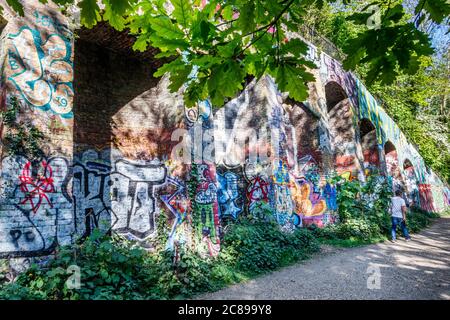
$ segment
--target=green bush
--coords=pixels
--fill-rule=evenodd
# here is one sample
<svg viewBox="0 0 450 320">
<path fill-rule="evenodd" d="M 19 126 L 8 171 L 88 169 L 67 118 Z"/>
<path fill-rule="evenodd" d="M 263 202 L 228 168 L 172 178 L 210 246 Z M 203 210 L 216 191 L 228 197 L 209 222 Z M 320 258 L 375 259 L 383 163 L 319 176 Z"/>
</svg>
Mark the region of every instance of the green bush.
<svg viewBox="0 0 450 320">
<path fill-rule="evenodd" d="M 305 229 L 297 229 L 292 233 L 288 233 L 282 232 L 277 224 L 273 223 L 265 223 L 257 222 L 253 223 L 231 224 L 224 238 L 224 245 L 226 253 L 230 256 L 234 257 L 234 262 L 238 269 L 256 274 L 275 269 L 306 257 L 309 254 L 318 250 L 318 243 L 311 232 Z"/>
<path fill-rule="evenodd" d="M 410 210 L 407 214 L 407 226 L 410 232 L 417 232 L 426 227 L 429 226 L 432 221 L 432 219 L 439 217 L 439 214 L 425 211 L 417 208 L 412 209 L 414 210 Z"/>
<path fill-rule="evenodd" d="M 3 287 L 0 291 L 1 299 L 94 299 L 142 299 L 152 297 L 158 297 L 158 290 L 153 290 L 158 283 L 164 261 L 161 256 L 147 255 L 144 250 L 133 246 L 129 243 L 117 241 L 106 237 L 100 237 L 99 233 L 95 233 L 81 244 L 77 244 L 70 247 L 61 247 L 54 258 L 45 266 L 32 265 L 27 271 L 19 275 L 14 283 Z M 66 283 L 70 275 L 67 271 L 70 265 L 80 266 L 81 276 L 81 288 L 77 290 L 68 290 Z"/>
<path fill-rule="evenodd" d="M 339 223 L 321 228 L 314 226 L 309 227 L 312 234 L 323 242 L 346 245 L 360 243 L 360 244 L 374 242 L 390 237 L 391 229 L 391 217 L 389 211 L 389 206 L 391 195 L 391 187 L 388 181 L 380 177 L 369 178 L 366 183 L 362 183 L 356 180 L 352 181 L 347 181 L 335 176 L 334 181 L 338 186 Z M 407 213 L 407 225 L 411 233 L 417 232 L 430 224 L 433 218 L 439 217 L 439 215 L 421 210 L 417 208 L 414 208 Z M 353 243 L 344 242 L 351 239 Z M 401 232 L 399 226 L 397 231 Z"/>
<path fill-rule="evenodd" d="M 283 233 L 276 224 L 259 223 L 253 224 L 244 220 L 242 223 L 231 225 L 225 237 L 219 258 L 203 258 L 194 252 L 180 248 L 175 262 L 174 253 L 162 250 L 150 253 L 136 245 L 123 239 L 111 238 L 95 232 L 82 243 L 60 248 L 53 259 L 46 266 L 33 264 L 26 272 L 19 275 L 13 283 L 0 284 L 0 299 L 121 299 L 165 299 L 191 296 L 197 293 L 220 289 L 224 286 L 247 278 L 255 274 L 278 268 L 303 258 L 319 249 L 318 243 L 309 230 L 300 229 L 290 234 Z M 81 278 L 81 289 L 73 290 L 68 288 L 66 282 L 71 275 L 67 271 L 70 265 L 80 266 Z"/>
</svg>

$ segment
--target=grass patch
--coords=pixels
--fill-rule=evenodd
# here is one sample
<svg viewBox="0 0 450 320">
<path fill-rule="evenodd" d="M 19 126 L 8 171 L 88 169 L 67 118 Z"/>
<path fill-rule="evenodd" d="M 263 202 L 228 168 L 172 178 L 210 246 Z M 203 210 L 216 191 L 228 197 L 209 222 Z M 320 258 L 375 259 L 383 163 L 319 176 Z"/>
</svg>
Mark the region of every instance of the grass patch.
<svg viewBox="0 0 450 320">
<path fill-rule="evenodd" d="M 375 237 L 365 240 L 357 238 L 352 237 L 348 239 L 328 239 L 320 238 L 318 239 L 321 244 L 329 245 L 346 248 L 356 247 L 373 244 L 383 242 L 389 239 L 388 238 L 387 236 L 381 236 L 379 237 Z"/>
<path fill-rule="evenodd" d="M 349 219 L 346 222 L 334 225 L 330 225 L 320 229 L 315 226 L 310 227 L 311 231 L 321 244 L 331 245 L 339 247 L 355 247 L 382 242 L 390 239 L 391 226 L 390 217 L 387 213 L 380 216 L 369 218 L 365 217 Z M 407 226 L 410 233 L 416 233 L 427 227 L 437 218 L 441 216 L 440 214 L 432 213 L 417 209 L 412 209 L 407 214 Z M 397 230 L 397 234 L 400 238 L 402 234 L 399 226 Z"/>
</svg>

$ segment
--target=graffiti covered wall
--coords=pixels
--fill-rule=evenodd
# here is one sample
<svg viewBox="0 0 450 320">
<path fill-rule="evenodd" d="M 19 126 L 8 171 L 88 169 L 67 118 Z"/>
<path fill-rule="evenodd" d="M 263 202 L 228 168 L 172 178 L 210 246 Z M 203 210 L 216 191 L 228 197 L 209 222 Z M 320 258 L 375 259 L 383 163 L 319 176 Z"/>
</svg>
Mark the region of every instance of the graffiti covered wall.
<svg viewBox="0 0 450 320">
<path fill-rule="evenodd" d="M 413 145 L 407 141 L 406 137 L 394 121 L 387 114 L 361 82 L 358 78 L 356 81 L 359 100 L 359 115 L 360 119 L 368 119 L 374 125 L 376 133 L 378 148 L 384 150 L 384 161 L 387 172 L 392 181 L 393 186 L 412 193 L 418 189 L 419 196 L 411 194 L 409 197 L 413 197 L 418 205 L 426 211 L 443 212 L 447 206 L 445 203 L 445 193 L 447 188 L 431 169 L 427 168 L 423 159 Z M 404 170 L 404 164 L 408 161 L 412 165 L 408 171 Z"/>
<path fill-rule="evenodd" d="M 364 180 L 369 174 L 386 174 L 395 186 L 404 188 L 410 203 L 429 211 L 443 211 L 449 204 L 449 190 L 432 171 L 427 169 L 422 158 L 359 80 L 344 70 L 338 62 L 311 45 L 308 58 L 317 64 L 316 81 L 309 84 L 309 99 L 301 103 L 293 102 L 278 90 L 273 80 L 267 76 L 248 84 L 242 92 L 219 109 L 214 109 L 208 101 L 200 101 L 194 108 L 185 108 L 181 92 L 169 93 L 167 76 L 157 79 L 151 77 L 155 69 L 152 56 L 137 56 L 131 51 L 132 40 L 128 35 L 109 30 L 104 25 L 92 30 L 89 37 L 84 33 L 75 41 L 65 18 L 48 6 L 37 4 L 26 9 L 26 20 L 11 16 L 1 36 L 2 75 L 0 85 L 0 110 L 7 110 L 15 97 L 20 105 L 16 120 L 18 124 L 30 124 L 43 132 L 42 155 L 34 158 L 8 148 L 7 143 L 1 144 L 0 169 L 0 258 L 45 256 L 53 252 L 56 246 L 69 243 L 98 229 L 105 233 L 113 232 L 136 241 L 150 251 L 159 246 L 175 251 L 182 245 L 214 257 L 220 252 L 223 227 L 247 216 L 264 222 L 275 221 L 287 232 L 312 224 L 322 226 L 337 221 L 337 187 L 329 182 L 336 173 L 348 179 Z M 2 140 L 16 129 L 1 125 L 0 130 Z M 363 118 L 371 123 L 370 129 L 362 129 Z M 92 34 L 101 34 L 103 39 L 93 39 Z"/>
<path fill-rule="evenodd" d="M 49 254 L 59 245 L 70 244 L 73 240 L 73 219 L 69 181 L 72 166 L 73 90 L 73 35 L 68 25 L 67 19 L 58 12 L 52 4 L 45 6 L 37 2 L 26 6 L 24 18 L 19 18 L 13 12 L 5 11 L 8 22 L 1 34 L 1 111 L 12 111 L 15 118 L 15 126 L 3 124 L 0 129 L 1 139 L 0 156 L 0 257 L 23 258 Z M 34 149 L 24 148 L 14 142 L 16 136 L 28 138 L 26 147 L 33 145 Z M 32 137 L 39 137 L 39 142 L 34 145 Z"/>
</svg>

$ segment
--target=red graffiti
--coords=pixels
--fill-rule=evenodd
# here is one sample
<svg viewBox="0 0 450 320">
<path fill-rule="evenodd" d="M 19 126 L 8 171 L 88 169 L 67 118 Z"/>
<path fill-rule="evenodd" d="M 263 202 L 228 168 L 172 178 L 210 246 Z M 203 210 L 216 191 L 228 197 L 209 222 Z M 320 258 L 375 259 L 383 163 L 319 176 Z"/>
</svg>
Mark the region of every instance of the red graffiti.
<svg viewBox="0 0 450 320">
<path fill-rule="evenodd" d="M 378 167 L 380 166 L 378 151 L 377 147 L 376 146 L 370 149 L 364 150 L 363 154 L 364 158 L 364 162 L 371 165 Z"/>
<path fill-rule="evenodd" d="M 251 183 L 248 188 L 247 195 L 248 198 L 250 202 L 262 200 L 267 202 L 268 200 L 268 184 L 265 180 L 258 176 L 251 181 Z"/>
<path fill-rule="evenodd" d="M 43 169 L 43 175 L 39 175 L 35 178 L 32 177 L 31 170 L 31 162 L 28 161 L 22 170 L 22 174 L 19 176 L 20 184 L 20 190 L 24 193 L 25 197 L 19 204 L 25 204 L 29 202 L 34 213 L 38 211 L 44 199 L 50 205 L 51 209 L 53 206 L 50 200 L 47 195 L 47 193 L 55 192 L 55 190 L 52 177 L 53 173 L 52 169 L 48 163 L 44 161 L 42 161 L 41 165 Z"/>
<path fill-rule="evenodd" d="M 338 155 L 340 156 L 336 156 L 335 163 L 337 171 L 342 170 L 349 170 L 354 168 L 355 164 L 355 157 L 352 155 Z"/>
<path fill-rule="evenodd" d="M 419 189 L 420 205 L 423 210 L 430 212 L 434 212 L 435 210 L 434 206 L 432 193 L 430 184 L 419 184 Z"/>
</svg>

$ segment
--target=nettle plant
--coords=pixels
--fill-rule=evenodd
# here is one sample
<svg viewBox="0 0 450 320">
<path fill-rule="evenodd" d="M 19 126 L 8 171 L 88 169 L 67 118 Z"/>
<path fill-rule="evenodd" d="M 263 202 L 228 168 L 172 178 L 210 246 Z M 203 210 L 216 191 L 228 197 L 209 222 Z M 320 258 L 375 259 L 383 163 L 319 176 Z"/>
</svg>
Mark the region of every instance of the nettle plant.
<svg viewBox="0 0 450 320">
<path fill-rule="evenodd" d="M 367 82 L 380 80 L 384 83 L 392 83 L 400 70 L 412 74 L 418 71 L 420 57 L 434 54 L 428 36 L 417 28 L 425 21 L 440 23 L 447 21 L 450 11 L 450 4 L 445 0 L 419 0 L 415 3 L 414 16 L 408 18 L 401 0 L 376 0 L 372 1 L 344 0 L 182 0 L 52 0 L 64 9 L 74 5 L 79 7 L 82 26 L 91 28 L 101 21 L 105 21 L 119 31 L 126 29 L 137 38 L 133 48 L 139 51 L 146 51 L 150 45 L 161 50 L 156 56 L 166 61 L 153 76 L 157 77 L 170 72 L 170 89 L 175 92 L 185 85 L 184 100 L 187 106 L 193 106 L 197 101 L 209 98 L 215 107 L 221 107 L 227 99 L 232 98 L 242 89 L 247 80 L 269 74 L 275 79 L 279 89 L 295 100 L 302 101 L 308 97 L 307 83 L 315 79 L 307 70 L 316 66 L 306 59 L 308 46 L 295 35 L 304 24 L 311 9 L 322 8 L 325 3 L 334 4 L 337 10 L 356 10 L 348 18 L 363 27 L 348 43 L 343 49 L 346 56 L 343 67 L 353 70 L 359 64 L 367 65 Z M 7 0 L 8 5 L 20 14 L 24 14 L 23 5 L 17 0 Z M 44 4 L 48 0 L 39 0 Z"/>
</svg>

